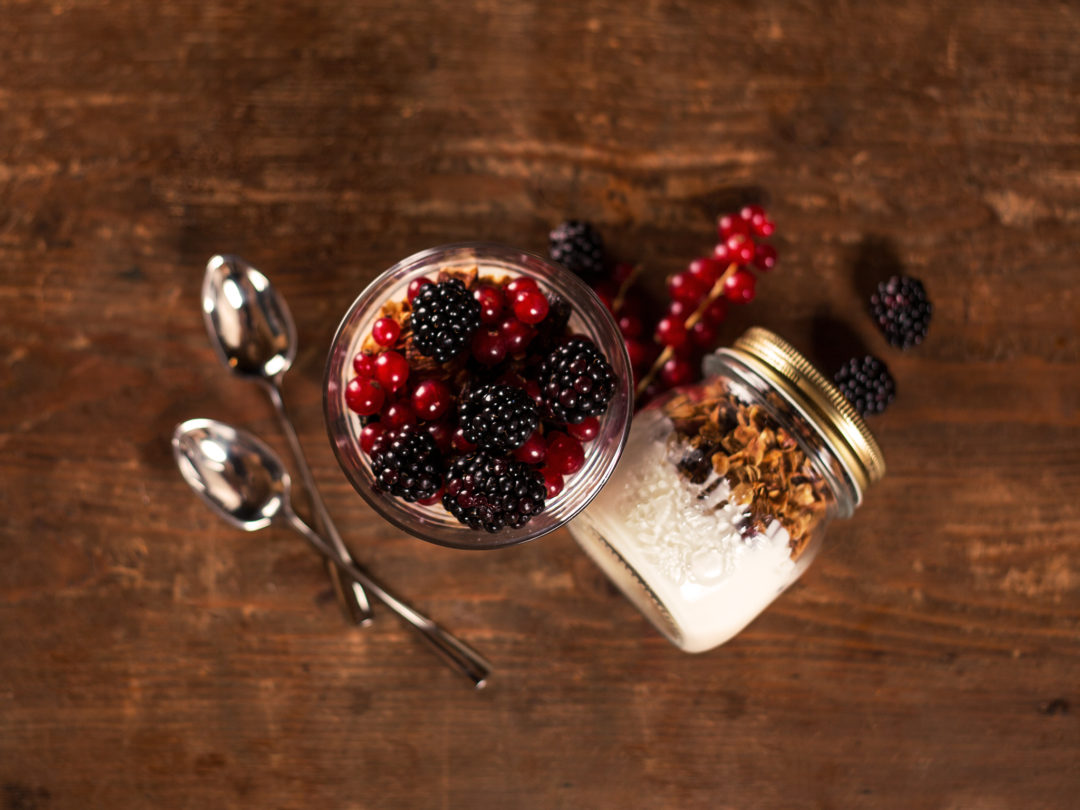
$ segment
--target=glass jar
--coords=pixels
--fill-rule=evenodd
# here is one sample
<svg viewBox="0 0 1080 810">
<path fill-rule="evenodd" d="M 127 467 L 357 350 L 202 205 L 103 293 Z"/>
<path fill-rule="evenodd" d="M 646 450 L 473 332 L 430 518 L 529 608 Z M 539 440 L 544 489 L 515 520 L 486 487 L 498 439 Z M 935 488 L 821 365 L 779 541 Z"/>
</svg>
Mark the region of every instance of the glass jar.
<svg viewBox="0 0 1080 810">
<path fill-rule="evenodd" d="M 635 415 L 630 437 L 617 470 L 599 497 L 568 527 L 579 544 L 608 576 L 672 643 L 687 652 L 700 652 L 726 642 L 746 626 L 805 571 L 820 548 L 829 521 L 852 516 L 867 486 L 884 475 L 883 454 L 862 420 L 838 390 L 790 345 L 768 330 L 753 327 L 732 346 L 706 357 L 704 381 L 666 394 Z"/>
<path fill-rule="evenodd" d="M 324 409 L 330 441 L 339 463 L 354 488 L 384 518 L 410 534 L 436 544 L 458 548 L 489 549 L 533 540 L 566 524 L 594 498 L 615 469 L 629 432 L 633 400 L 631 366 L 618 327 L 601 301 L 576 275 L 538 256 L 510 247 L 481 243 L 466 243 L 432 248 L 403 259 L 374 280 L 353 302 L 332 340 L 324 378 Z M 495 533 L 474 530 L 460 523 L 438 503 L 427 506 L 393 497 L 378 491 L 369 458 L 360 448 L 359 439 L 364 420 L 345 406 L 345 389 L 353 374 L 351 365 L 386 303 L 406 300 L 409 283 L 423 276 L 433 281 L 446 271 L 483 276 L 525 276 L 534 279 L 545 295 L 562 297 L 571 306 L 569 329 L 590 339 L 604 353 L 618 381 L 607 410 L 599 419 L 599 434 L 586 445 L 583 468 L 566 478 L 563 490 L 545 502 L 544 510 L 517 529 L 507 527 Z"/>
</svg>

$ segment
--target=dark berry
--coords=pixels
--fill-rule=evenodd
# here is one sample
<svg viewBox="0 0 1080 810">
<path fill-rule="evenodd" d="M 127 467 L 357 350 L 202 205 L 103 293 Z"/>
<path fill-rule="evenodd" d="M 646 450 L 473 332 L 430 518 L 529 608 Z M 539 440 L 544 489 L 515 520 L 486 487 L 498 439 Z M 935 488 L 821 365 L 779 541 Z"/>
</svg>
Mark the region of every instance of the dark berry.
<svg viewBox="0 0 1080 810">
<path fill-rule="evenodd" d="M 572 272 L 586 279 L 594 279 L 603 274 L 605 263 L 605 252 L 601 236 L 588 222 L 571 220 L 562 223 L 549 233 L 549 255 L 552 260 L 564 266 Z"/>
<path fill-rule="evenodd" d="M 473 291 L 474 297 L 480 305 L 480 319 L 482 323 L 489 325 L 498 323 L 502 315 L 504 304 L 504 298 L 502 290 L 492 285 L 483 284 L 477 286 Z"/>
<path fill-rule="evenodd" d="M 407 401 L 400 400 L 388 404 L 383 410 L 380 416 L 381 421 L 385 423 L 388 429 L 397 430 L 415 425 L 416 421 L 416 415 L 412 408 Z"/>
<path fill-rule="evenodd" d="M 385 398 L 385 391 L 370 379 L 355 378 L 347 384 L 345 396 L 346 403 L 349 409 L 362 416 L 369 416 L 379 412 L 383 405 Z"/>
<path fill-rule="evenodd" d="M 428 434 L 412 432 L 401 432 L 394 435 L 391 439 L 371 460 L 377 488 L 410 502 L 429 498 L 437 492 L 442 484 L 441 458 L 434 440 Z"/>
<path fill-rule="evenodd" d="M 468 453 L 476 450 L 476 445 L 466 439 L 464 433 L 463 429 L 459 426 L 453 434 L 451 442 L 452 448 L 460 453 Z"/>
<path fill-rule="evenodd" d="M 524 351 L 535 335 L 535 330 L 523 323 L 511 314 L 505 318 L 499 326 L 499 332 L 505 341 L 507 350 L 513 355 Z"/>
<path fill-rule="evenodd" d="M 452 451 L 452 443 L 455 426 L 446 420 L 439 420 L 427 423 L 425 427 L 428 434 L 432 437 L 441 453 L 448 454 Z"/>
<path fill-rule="evenodd" d="M 871 355 L 860 358 L 851 358 L 834 376 L 835 383 L 839 389 L 862 416 L 880 413 L 894 400 L 896 391 L 895 381 L 885 365 L 881 360 Z"/>
<path fill-rule="evenodd" d="M 412 313 L 413 343 L 422 355 L 434 358 L 438 362 L 447 362 L 465 348 L 480 322 L 480 305 L 460 280 L 452 279 L 439 283 L 422 286 L 415 296 Z"/>
<path fill-rule="evenodd" d="M 379 382 L 387 391 L 394 392 L 401 388 L 407 380 L 410 368 L 406 358 L 396 351 L 388 350 L 379 354 L 375 361 L 375 374 Z"/>
<path fill-rule="evenodd" d="M 496 533 L 505 527 L 520 528 L 543 509 L 546 495 L 545 481 L 540 472 L 521 462 L 481 450 L 458 458 L 451 464 L 446 476 L 446 484 L 442 501 L 444 507 L 461 522 L 473 529 Z"/>
<path fill-rule="evenodd" d="M 879 284 L 870 300 L 871 314 L 888 341 L 892 346 L 904 349 L 920 344 L 926 336 L 933 309 L 922 282 L 914 278 L 902 276 L 894 276 Z"/>
<path fill-rule="evenodd" d="M 554 349 L 542 362 L 538 379 L 543 400 L 543 414 L 546 418 L 563 423 L 577 423 L 590 416 L 603 414 L 614 393 L 616 380 L 612 367 L 593 343 L 587 339 L 578 337 L 571 339 Z"/>
<path fill-rule="evenodd" d="M 508 452 L 521 446 L 537 427 L 539 420 L 536 406 L 524 390 L 507 385 L 492 384 L 477 387 L 464 396 L 460 405 L 460 419 L 465 438 L 470 442 L 482 448 L 503 452 Z"/>
<path fill-rule="evenodd" d="M 549 468 L 545 467 L 541 470 L 545 486 L 547 499 L 554 498 L 561 493 L 564 487 L 563 475 Z"/>
</svg>

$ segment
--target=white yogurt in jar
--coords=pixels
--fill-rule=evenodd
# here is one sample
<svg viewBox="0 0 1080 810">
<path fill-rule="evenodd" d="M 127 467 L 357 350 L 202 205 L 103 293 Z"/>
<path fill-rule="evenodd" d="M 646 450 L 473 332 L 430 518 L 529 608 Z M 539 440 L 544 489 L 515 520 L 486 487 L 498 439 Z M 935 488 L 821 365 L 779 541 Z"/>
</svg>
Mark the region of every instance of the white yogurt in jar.
<svg viewBox="0 0 1080 810">
<path fill-rule="evenodd" d="M 762 533 L 742 534 L 739 527 L 747 525 L 745 509 L 727 500 L 731 488 L 723 478 L 696 485 L 680 473 L 669 456 L 670 421 L 657 410 L 641 412 L 635 419 L 622 459 L 609 482 L 585 512 L 568 526 L 582 548 L 673 643 L 688 652 L 702 652 L 728 640 L 744 628 L 799 575 L 790 553 L 790 534 L 775 520 Z"/>
</svg>

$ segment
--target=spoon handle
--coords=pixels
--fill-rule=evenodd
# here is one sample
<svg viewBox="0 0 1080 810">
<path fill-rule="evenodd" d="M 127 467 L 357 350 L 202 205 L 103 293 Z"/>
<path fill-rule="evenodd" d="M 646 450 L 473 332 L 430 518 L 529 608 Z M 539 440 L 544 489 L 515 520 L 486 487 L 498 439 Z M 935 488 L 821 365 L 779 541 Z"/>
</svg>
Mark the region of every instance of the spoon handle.
<svg viewBox="0 0 1080 810">
<path fill-rule="evenodd" d="M 280 386 L 280 380 L 275 379 L 268 382 L 266 387 L 279 418 L 280 424 L 289 444 L 303 483 L 312 505 L 316 525 L 325 535 L 339 556 L 348 561 L 352 560 L 351 555 L 330 517 L 316 485 L 295 429 L 285 407 Z M 327 567 L 336 591 L 349 617 L 355 623 L 362 626 L 372 623 L 373 614 L 369 599 L 362 585 L 346 575 L 335 566 L 333 562 L 328 562 Z"/>
<path fill-rule="evenodd" d="M 419 632 L 452 667 L 470 679 L 477 689 L 485 687 L 490 671 L 490 665 L 479 653 L 434 622 L 386 590 L 353 560 L 339 554 L 321 537 L 289 509 L 283 514 L 290 526 L 307 539 L 313 546 L 356 581 L 362 583 L 364 587 L 407 623 Z"/>
</svg>

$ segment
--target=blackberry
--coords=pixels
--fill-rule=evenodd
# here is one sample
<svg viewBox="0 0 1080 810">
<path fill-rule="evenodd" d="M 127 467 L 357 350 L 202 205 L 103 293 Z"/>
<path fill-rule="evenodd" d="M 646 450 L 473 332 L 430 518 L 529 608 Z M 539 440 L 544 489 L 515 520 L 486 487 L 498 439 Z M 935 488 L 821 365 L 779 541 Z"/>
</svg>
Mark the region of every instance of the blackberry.
<svg viewBox="0 0 1080 810">
<path fill-rule="evenodd" d="M 500 456 L 483 449 L 453 460 L 447 474 L 447 485 L 442 500 L 443 506 L 461 522 L 475 530 L 483 530 L 494 533 L 505 527 L 520 528 L 543 509 L 546 492 L 543 476 L 539 471 L 521 462 Z"/>
<path fill-rule="evenodd" d="M 532 399 L 524 390 L 509 385 L 489 384 L 479 386 L 467 393 L 460 403 L 460 422 L 466 439 L 482 448 L 505 452 L 509 452 L 521 446 L 537 427 L 539 420 L 537 409 Z"/>
<path fill-rule="evenodd" d="M 895 347 L 906 349 L 919 344 L 926 336 L 933 309 L 922 283 L 918 279 L 896 275 L 878 284 L 877 291 L 870 297 L 870 308 L 872 316 L 890 344 Z"/>
<path fill-rule="evenodd" d="M 376 443 L 372 464 L 376 479 L 377 488 L 408 501 L 424 500 L 433 497 L 438 491 L 443 481 L 441 466 L 441 457 L 433 438 L 425 433 L 400 432 L 389 436 L 389 440 Z"/>
<path fill-rule="evenodd" d="M 589 417 L 603 414 L 614 393 L 616 378 L 612 368 L 603 355 L 592 342 L 584 338 L 573 338 L 554 349 L 541 365 L 539 373 L 539 382 L 542 401 L 542 413 L 544 417 L 560 423 L 578 423 Z"/>
<path fill-rule="evenodd" d="M 881 360 L 871 355 L 860 358 L 852 358 L 833 376 L 837 387 L 862 416 L 881 413 L 894 400 L 896 391 L 895 381 L 885 365 Z"/>
<path fill-rule="evenodd" d="M 602 238 L 589 222 L 570 220 L 559 224 L 549 235 L 549 255 L 551 259 L 583 278 L 591 280 L 602 275 L 605 265 L 605 253 Z"/>
<path fill-rule="evenodd" d="M 446 362 L 458 354 L 467 346 L 474 331 L 478 328 L 480 321 L 480 305 L 459 279 L 451 279 L 446 281 L 422 286 L 413 300 L 411 321 L 413 333 L 413 344 L 422 355 L 430 357 L 441 363 Z"/>
</svg>

